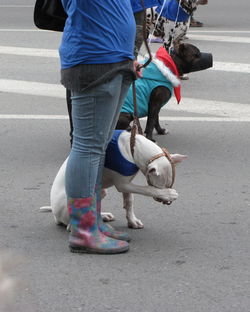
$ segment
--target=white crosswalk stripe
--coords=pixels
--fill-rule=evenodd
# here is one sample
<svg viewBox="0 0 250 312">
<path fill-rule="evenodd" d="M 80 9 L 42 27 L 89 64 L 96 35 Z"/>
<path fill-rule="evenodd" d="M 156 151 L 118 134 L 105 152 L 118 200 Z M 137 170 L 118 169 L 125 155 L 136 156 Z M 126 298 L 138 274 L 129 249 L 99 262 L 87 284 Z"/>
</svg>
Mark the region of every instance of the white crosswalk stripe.
<svg viewBox="0 0 250 312">
<path fill-rule="evenodd" d="M 58 50 L 48 49 L 27 48 L 23 47 L 0 46 L 0 54 L 12 55 L 25 56 L 57 58 L 59 57 Z M 250 64 L 243 63 L 221 62 L 214 61 L 213 64 L 213 68 L 209 69 L 210 70 L 233 72 L 250 73 Z"/>
<path fill-rule="evenodd" d="M 250 106 L 246 104 L 207 100 L 191 98 L 183 98 L 180 105 L 176 105 L 176 99 L 172 98 L 162 109 L 170 112 L 181 113 L 192 113 L 210 116 L 208 117 L 177 117 L 161 117 L 162 120 L 192 120 L 196 121 L 200 120 L 207 121 L 237 121 L 250 122 Z M 0 90 L 1 92 L 41 96 L 45 96 L 49 97 L 65 99 L 65 90 L 63 86 L 59 84 L 40 83 L 40 82 L 27 81 L 0 79 Z M 11 119 L 9 118 L 19 119 L 17 115 L 1 115 L 0 119 Z M 21 115 L 20 119 L 34 119 L 34 115 Z M 54 119 L 49 114 L 49 118 L 41 116 L 37 119 Z M 56 115 L 55 119 L 64 119 L 66 117 L 60 118 Z"/>
<path fill-rule="evenodd" d="M 176 103 L 176 100 L 172 97 L 168 103 L 161 109 L 176 112 L 185 112 L 199 114 L 204 114 L 217 117 L 222 117 L 227 118 L 231 117 L 235 118 L 239 118 L 243 117 L 250 118 L 250 106 L 247 104 L 238 103 L 234 103 L 219 101 L 207 100 L 191 98 L 183 98 L 178 106 Z"/>
<path fill-rule="evenodd" d="M 250 122 L 250 117 L 239 117 L 241 118 L 233 117 L 226 118 L 224 117 L 195 117 L 169 116 L 167 117 L 160 117 L 160 121 L 184 121 L 191 122 L 189 121 L 200 122 Z M 14 114 L 0 114 L 0 119 L 4 119 L 31 120 L 68 120 L 68 115 L 27 115 L 18 114 L 20 115 Z M 143 118 L 139 120 L 146 120 L 146 118 Z"/>
<path fill-rule="evenodd" d="M 218 42 L 222 42 L 239 43 L 245 43 L 249 44 L 250 43 L 250 39 L 249 37 L 245 37 L 227 36 L 221 36 L 203 35 L 193 34 L 189 34 L 188 37 L 193 40 L 200 40 Z"/>
<path fill-rule="evenodd" d="M 32 8 L 35 6 L 33 5 L 0 5 L 0 8 Z"/>
<path fill-rule="evenodd" d="M 14 93 L 32 95 L 42 96 L 46 96 L 60 98 L 65 98 L 65 89 L 62 85 L 58 84 L 53 84 L 45 83 L 30 81 L 15 80 L 5 79 L 0 79 L 0 92 Z"/>
<path fill-rule="evenodd" d="M 58 52 L 58 50 L 48 49 L 28 48 L 24 47 L 6 46 L 0 46 L 0 54 L 13 55 L 24 56 L 43 57 L 57 58 L 59 57 Z"/>
<path fill-rule="evenodd" d="M 188 34 L 197 33 L 234 33 L 238 34 L 241 33 L 246 34 L 250 34 L 250 30 L 212 30 L 196 29 L 198 30 L 189 29 L 188 32 Z"/>
</svg>

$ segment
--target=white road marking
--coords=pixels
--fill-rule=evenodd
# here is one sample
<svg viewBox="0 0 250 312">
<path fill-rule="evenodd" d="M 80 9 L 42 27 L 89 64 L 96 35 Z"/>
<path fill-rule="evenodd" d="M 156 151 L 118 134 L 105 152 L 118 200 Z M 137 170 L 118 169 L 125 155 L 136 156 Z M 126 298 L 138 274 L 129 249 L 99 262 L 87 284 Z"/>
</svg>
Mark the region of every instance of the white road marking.
<svg viewBox="0 0 250 312">
<path fill-rule="evenodd" d="M 44 96 L 60 98 L 65 98 L 65 89 L 62 85 L 58 84 L 53 84 L 37 82 L 30 81 L 12 80 L 4 79 L 0 79 L 0 92 L 12 93 L 23 94 L 40 96 Z"/>
<path fill-rule="evenodd" d="M 213 63 L 213 67 L 208 70 L 224 71 L 227 72 L 231 72 L 248 73 L 249 75 L 250 71 L 250 64 L 245 63 L 241 63 L 223 62 L 218 62 L 214 61 Z"/>
<path fill-rule="evenodd" d="M 243 33 L 250 34 L 250 30 L 190 30 L 189 28 L 188 33 L 215 33 Z"/>
<path fill-rule="evenodd" d="M 66 115 L 36 115 L 18 114 L 0 114 L 0 119 L 14 119 L 31 120 L 67 120 L 68 118 L 68 116 Z"/>
<path fill-rule="evenodd" d="M 199 40 L 206 41 L 221 42 L 238 43 L 250 43 L 250 39 L 249 37 L 223 36 L 202 35 L 200 35 L 194 34 L 189 33 L 188 36 L 191 40 Z"/>
<path fill-rule="evenodd" d="M 21 29 L 9 28 L 7 29 L 3 28 L 1 29 L 0 27 L 0 32 L 49 32 L 47 33 L 52 32 L 55 34 L 55 31 L 52 31 L 44 30 L 36 28 L 26 29 Z"/>
<path fill-rule="evenodd" d="M 20 47 L 4 46 L 0 46 L 0 54 L 12 55 L 27 56 L 40 57 L 59 58 L 58 50 L 52 49 L 44 49 L 32 48 Z M 220 62 L 216 62 L 216 60 L 213 64 L 213 68 L 209 69 L 212 70 L 220 71 L 235 72 L 246 73 L 250 73 L 250 64 L 242 63 Z"/>
<path fill-rule="evenodd" d="M 22 47 L 4 46 L 0 46 L 0 54 L 14 55 L 25 56 L 44 57 L 58 58 L 59 57 L 58 52 L 58 50 L 52 49 L 46 49 L 30 48 Z"/>
<path fill-rule="evenodd" d="M 170 116 L 168 117 L 160 117 L 161 122 L 162 121 L 183 121 L 190 122 L 190 121 L 203 122 L 250 122 L 250 116 L 249 118 L 245 117 L 236 118 L 232 117 L 230 118 L 216 117 L 176 117 Z M 68 120 L 68 115 L 25 115 L 19 114 L 21 115 L 15 114 L 0 114 L 0 119 L 13 120 L 17 120 L 15 119 L 22 120 Z M 146 118 L 142 118 L 142 120 L 146 121 Z"/>
<path fill-rule="evenodd" d="M 246 104 L 238 103 L 234 103 L 219 101 L 207 100 L 191 98 L 182 98 L 181 102 L 178 106 L 174 97 L 172 97 L 168 103 L 162 108 L 164 110 L 180 112 L 184 112 L 209 115 L 215 117 L 229 117 L 238 118 L 245 117 L 250 118 L 250 105 Z M 58 84 L 53 84 L 30 81 L 12 80 L 4 79 L 0 79 L 0 92 L 31 95 L 38 96 L 44 96 L 65 99 L 65 89 L 62 85 Z"/>
<path fill-rule="evenodd" d="M 235 103 L 219 101 L 207 100 L 191 98 L 182 98 L 180 105 L 176 104 L 176 101 L 173 96 L 168 103 L 161 109 L 174 112 L 179 112 L 183 113 L 183 112 L 199 114 L 208 115 L 211 117 L 238 118 L 250 118 L 250 104 Z"/>
<path fill-rule="evenodd" d="M 32 8 L 35 6 L 33 5 L 0 5 L 0 8 Z"/>
<path fill-rule="evenodd" d="M 220 101 L 206 100 L 191 98 L 182 98 L 181 104 L 177 105 L 173 96 L 170 101 L 162 108 L 162 112 L 165 110 L 173 113 L 182 114 L 184 113 L 205 115 L 207 116 L 187 117 L 180 117 L 176 116 L 172 117 L 160 117 L 164 120 L 198 120 L 211 121 L 209 120 L 218 121 L 250 121 L 250 105 L 239 103 L 233 103 Z M 9 80 L 0 79 L 0 92 L 1 92 L 39 96 L 43 96 L 65 99 L 65 89 L 62 85 L 36 82 L 31 81 Z M 6 116 L 14 116 L 12 115 L 3 115 Z M 49 119 L 55 117 L 47 117 Z M 38 119 L 43 117 L 39 116 Z"/>
<path fill-rule="evenodd" d="M 250 122 L 250 116 L 249 118 L 245 117 L 236 118 L 232 117 L 228 118 L 218 117 L 191 117 L 193 116 L 187 117 L 175 117 L 172 116 L 168 117 L 160 117 L 160 120 L 163 121 L 186 121 L 190 122 L 191 121 L 210 122 Z"/>
</svg>

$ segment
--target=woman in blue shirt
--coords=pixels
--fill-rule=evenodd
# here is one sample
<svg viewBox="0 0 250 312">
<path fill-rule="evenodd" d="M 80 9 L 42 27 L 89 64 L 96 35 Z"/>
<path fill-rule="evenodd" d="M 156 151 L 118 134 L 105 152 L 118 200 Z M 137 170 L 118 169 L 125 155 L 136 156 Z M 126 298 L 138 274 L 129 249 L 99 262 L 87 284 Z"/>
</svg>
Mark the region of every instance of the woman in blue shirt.
<svg viewBox="0 0 250 312">
<path fill-rule="evenodd" d="M 128 250 L 129 246 L 127 242 L 129 238 L 127 234 L 116 231 L 102 222 L 100 213 L 101 205 L 102 173 L 106 147 L 112 136 L 119 114 L 122 105 L 130 84 L 134 78 L 133 61 L 134 57 L 135 23 L 130 0 L 61 0 L 68 17 L 65 26 L 59 51 L 61 63 L 61 82 L 71 93 L 72 104 L 73 134 L 73 143 L 66 170 L 65 184 L 68 201 L 68 208 L 70 216 L 71 231 L 69 239 L 69 245 L 72 252 L 111 253 L 120 253 Z"/>
</svg>

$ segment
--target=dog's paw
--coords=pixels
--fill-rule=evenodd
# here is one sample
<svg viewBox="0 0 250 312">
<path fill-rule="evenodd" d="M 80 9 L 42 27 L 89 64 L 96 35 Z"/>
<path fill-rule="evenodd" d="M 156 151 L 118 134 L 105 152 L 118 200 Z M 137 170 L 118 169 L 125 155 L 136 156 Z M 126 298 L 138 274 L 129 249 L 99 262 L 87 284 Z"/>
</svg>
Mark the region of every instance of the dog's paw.
<svg viewBox="0 0 250 312">
<path fill-rule="evenodd" d="M 141 220 L 140 220 L 135 217 L 134 218 L 128 219 L 128 226 L 129 228 L 138 229 L 143 229 L 144 227 L 144 226 Z"/>
<path fill-rule="evenodd" d="M 173 189 L 160 189 L 162 190 L 158 190 L 158 195 L 153 197 L 156 201 L 161 202 L 164 204 L 168 204 L 168 205 L 172 203 L 172 202 L 178 198 L 178 193 Z"/>
<path fill-rule="evenodd" d="M 109 212 L 102 212 L 101 215 L 103 221 L 106 222 L 110 222 L 115 220 L 115 218 L 113 214 Z"/>
<path fill-rule="evenodd" d="M 157 133 L 160 135 L 164 135 L 169 133 L 169 130 L 164 128 L 161 128 L 157 130 Z"/>
</svg>

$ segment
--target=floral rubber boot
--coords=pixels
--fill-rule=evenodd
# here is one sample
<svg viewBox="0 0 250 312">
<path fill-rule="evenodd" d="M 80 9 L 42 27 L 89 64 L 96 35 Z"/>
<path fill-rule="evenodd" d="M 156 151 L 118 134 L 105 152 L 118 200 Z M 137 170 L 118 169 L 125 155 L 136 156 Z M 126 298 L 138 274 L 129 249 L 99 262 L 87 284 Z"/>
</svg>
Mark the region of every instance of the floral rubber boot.
<svg viewBox="0 0 250 312">
<path fill-rule="evenodd" d="M 71 232 L 69 238 L 69 245 L 71 252 L 82 253 L 114 254 L 128 251 L 129 247 L 128 243 L 124 241 L 111 238 L 102 233 L 99 229 L 97 220 L 96 201 L 92 196 L 88 198 L 68 198 L 68 208 L 70 216 Z"/>
<path fill-rule="evenodd" d="M 103 222 L 101 215 L 101 193 L 102 189 L 101 185 L 96 185 L 96 196 L 97 204 L 96 202 L 97 210 L 97 215 L 98 225 L 101 232 L 107 236 L 111 237 L 112 238 L 129 242 L 130 240 L 130 239 L 129 235 L 125 232 L 117 231 L 110 225 Z"/>
</svg>

